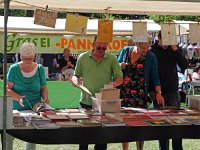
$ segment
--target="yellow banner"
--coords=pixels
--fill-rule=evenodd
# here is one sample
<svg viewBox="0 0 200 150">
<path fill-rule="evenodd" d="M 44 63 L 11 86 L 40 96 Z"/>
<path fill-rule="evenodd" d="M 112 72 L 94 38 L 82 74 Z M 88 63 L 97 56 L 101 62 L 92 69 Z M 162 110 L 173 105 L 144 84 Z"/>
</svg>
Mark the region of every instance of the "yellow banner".
<svg viewBox="0 0 200 150">
<path fill-rule="evenodd" d="M 79 54 L 83 52 L 88 51 L 93 49 L 93 40 L 94 36 L 86 36 L 66 35 L 40 35 L 34 34 L 36 35 L 30 34 L 8 34 L 7 39 L 7 52 L 10 53 L 18 53 L 19 51 L 20 46 L 25 42 L 31 42 L 35 44 L 36 48 L 36 53 L 62 53 L 65 47 L 70 49 L 72 54 Z M 114 36 L 112 42 L 110 42 L 108 48 L 108 52 L 117 55 L 122 48 L 127 45 L 128 41 L 128 37 L 117 36 L 115 38 Z M 3 51 L 4 45 L 2 44 L 1 43 L 0 52 L 3 53 Z M 0 42 L 3 43 L 3 34 L 1 34 L 0 37 Z"/>
</svg>

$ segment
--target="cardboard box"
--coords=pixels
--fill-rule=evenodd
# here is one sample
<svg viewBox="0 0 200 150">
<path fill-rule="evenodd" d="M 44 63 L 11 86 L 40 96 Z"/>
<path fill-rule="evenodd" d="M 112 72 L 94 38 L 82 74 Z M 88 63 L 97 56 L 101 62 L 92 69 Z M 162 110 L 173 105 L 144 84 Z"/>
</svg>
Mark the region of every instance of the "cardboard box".
<svg viewBox="0 0 200 150">
<path fill-rule="evenodd" d="M 120 112 L 121 104 L 121 99 L 109 100 L 101 100 L 96 98 L 92 98 L 92 105 L 94 110 L 102 114 L 107 113 L 118 113 Z"/>
<path fill-rule="evenodd" d="M 7 120 L 7 124 L 6 122 L 7 126 L 7 129 L 12 129 L 13 127 L 13 99 L 11 97 L 7 97 L 7 118 L 6 116 Z M 3 96 L 0 96 L 0 129 L 3 129 Z"/>
<path fill-rule="evenodd" d="M 104 89 L 100 92 L 102 93 L 97 93 L 95 94 L 96 98 L 103 100 L 115 100 L 120 99 L 120 89 Z"/>
<path fill-rule="evenodd" d="M 200 95 L 189 95 L 188 98 L 188 107 L 192 109 L 194 109 L 200 111 Z"/>
</svg>

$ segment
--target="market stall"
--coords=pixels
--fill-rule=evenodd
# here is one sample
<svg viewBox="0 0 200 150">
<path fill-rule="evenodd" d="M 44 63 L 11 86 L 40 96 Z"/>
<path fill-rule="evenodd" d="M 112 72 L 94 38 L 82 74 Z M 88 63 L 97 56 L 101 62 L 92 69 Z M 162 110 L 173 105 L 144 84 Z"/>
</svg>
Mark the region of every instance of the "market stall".
<svg viewBox="0 0 200 150">
<path fill-rule="evenodd" d="M 164 127 L 124 127 L 102 128 L 83 128 L 73 129 L 73 128 L 53 130 L 45 130 L 42 132 L 39 130 L 28 130 L 25 132 L 21 132 L 26 130 L 8 130 L 7 132 L 12 135 L 23 140 L 29 141 L 35 143 L 40 143 L 38 139 L 43 143 L 56 143 L 54 144 L 63 143 L 100 143 L 105 141 L 108 142 L 118 142 L 140 140 L 147 140 L 156 139 L 164 137 L 173 138 L 173 137 L 182 138 L 199 138 L 198 132 L 199 130 L 199 126 L 174 126 L 170 127 L 166 126 Z M 126 0 L 122 1 L 118 0 L 112 1 L 113 0 L 101 2 L 103 0 L 92 1 L 94 0 L 80 1 L 68 1 L 64 0 L 56 1 L 42 1 L 22 0 L 17 1 L 11 1 L 11 8 L 26 9 L 35 9 L 35 7 L 45 8 L 47 4 L 49 7 L 49 9 L 58 10 L 56 11 L 75 12 L 105 13 L 138 14 L 149 14 L 190 15 L 200 15 L 200 9 L 199 11 L 200 3 L 197 1 L 192 1 L 187 0 L 179 1 L 181 0 L 159 1 L 154 1 Z M 6 59 L 7 51 L 7 19 L 9 7 L 9 0 L 6 1 L 0 5 L 2 8 L 4 6 L 5 14 L 4 21 L 4 54 Z M 4 120 L 4 138 L 6 131 L 6 111 L 4 111 L 5 115 Z M 49 133 L 54 136 L 49 136 L 49 141 L 44 141 Z M 4 83 L 4 96 L 6 101 L 6 87 Z M 92 135 L 87 137 L 89 138 L 85 138 L 86 131 Z M 30 133 L 31 138 L 27 138 L 27 133 Z M 94 135 L 97 139 L 92 139 Z M 142 130 L 145 133 L 138 132 Z M 6 68 L 6 60 L 4 65 Z M 127 134 L 131 136 L 127 138 Z M 5 101 L 4 106 L 7 106 Z M 112 138 L 109 137 L 114 135 L 114 137 Z M 24 139 L 24 133 L 26 134 Z M 44 134 L 42 137 L 42 133 Z"/>
</svg>

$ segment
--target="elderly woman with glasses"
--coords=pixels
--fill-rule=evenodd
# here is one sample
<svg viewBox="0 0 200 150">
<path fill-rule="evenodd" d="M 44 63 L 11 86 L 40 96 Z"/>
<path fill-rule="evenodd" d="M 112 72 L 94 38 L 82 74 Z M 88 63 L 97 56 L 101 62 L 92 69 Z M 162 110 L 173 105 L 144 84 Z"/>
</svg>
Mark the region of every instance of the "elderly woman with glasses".
<svg viewBox="0 0 200 150">
<path fill-rule="evenodd" d="M 148 37 L 148 41 L 144 42 L 136 42 L 135 45 L 137 46 L 127 46 L 123 48 L 119 55 L 118 60 L 123 71 L 123 83 L 120 87 L 121 91 L 120 92 L 120 98 L 122 98 L 122 107 L 148 108 L 147 107 L 148 97 L 148 93 L 154 88 L 155 93 L 156 92 L 155 96 L 155 100 L 157 100 L 158 104 L 164 106 L 164 99 L 161 94 L 161 89 L 157 63 L 156 57 L 152 52 L 148 51 L 149 47 L 151 43 L 151 37 Z M 137 148 L 137 150 L 142 150 L 143 148 L 143 141 L 138 141 L 136 142 Z M 128 150 L 128 143 L 123 143 L 122 148 L 123 146 L 123 150 Z"/>
<path fill-rule="evenodd" d="M 21 46 L 20 51 L 20 55 L 21 61 L 15 64 L 11 65 L 8 71 L 7 78 L 7 94 L 13 98 L 14 99 L 13 104 L 13 110 L 32 110 L 35 103 L 43 101 L 42 100 L 42 98 L 45 103 L 49 103 L 48 96 L 47 83 L 43 66 L 38 64 L 34 62 L 35 56 L 35 47 L 33 43 L 30 43 L 26 42 Z M 13 137 L 9 137 L 7 141 L 8 141 L 8 146 L 7 144 L 8 149 L 12 150 L 13 148 Z M 31 150 L 36 148 L 36 145 L 31 143 L 26 143 L 25 145 L 25 149 Z"/>
</svg>

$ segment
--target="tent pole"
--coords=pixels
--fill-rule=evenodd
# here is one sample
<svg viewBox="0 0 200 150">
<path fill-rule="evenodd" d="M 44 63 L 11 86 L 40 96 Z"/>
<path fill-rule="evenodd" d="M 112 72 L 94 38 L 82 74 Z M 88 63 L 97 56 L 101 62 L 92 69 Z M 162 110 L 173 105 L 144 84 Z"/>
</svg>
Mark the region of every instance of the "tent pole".
<svg viewBox="0 0 200 150">
<path fill-rule="evenodd" d="M 10 0 L 4 0 L 4 64 L 3 62 L 4 67 L 2 68 L 4 68 L 3 72 L 4 88 L 3 105 L 3 131 L 2 148 L 4 150 L 6 150 L 6 134 L 7 122 L 6 124 L 7 120 L 7 100 L 6 83 L 7 67 L 7 25 L 9 9 Z"/>
</svg>

